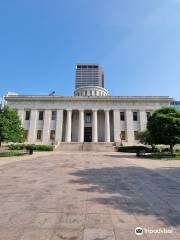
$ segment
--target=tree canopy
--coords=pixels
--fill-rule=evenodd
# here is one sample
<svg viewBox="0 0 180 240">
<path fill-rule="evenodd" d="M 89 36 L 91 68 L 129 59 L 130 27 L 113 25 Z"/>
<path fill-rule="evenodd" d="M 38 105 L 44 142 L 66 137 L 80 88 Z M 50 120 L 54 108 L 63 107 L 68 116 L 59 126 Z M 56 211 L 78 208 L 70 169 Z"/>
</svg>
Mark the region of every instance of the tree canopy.
<svg viewBox="0 0 180 240">
<path fill-rule="evenodd" d="M 21 126 L 21 122 L 18 116 L 16 111 L 7 106 L 3 107 L 5 108 L 0 109 L 0 147 L 2 142 L 23 142 L 25 136 L 23 127 Z"/>
<path fill-rule="evenodd" d="M 155 144 L 161 144 L 170 145 L 171 153 L 173 153 L 173 146 L 180 143 L 180 111 L 176 109 L 173 107 L 163 107 L 159 109 L 155 111 L 154 111 L 148 122 L 147 126 L 147 130 L 149 131 L 151 138 L 152 142 Z"/>
<path fill-rule="evenodd" d="M 153 142 L 149 131 L 146 129 L 145 131 L 139 132 L 139 135 L 140 143 L 147 145 L 153 145 Z"/>
</svg>

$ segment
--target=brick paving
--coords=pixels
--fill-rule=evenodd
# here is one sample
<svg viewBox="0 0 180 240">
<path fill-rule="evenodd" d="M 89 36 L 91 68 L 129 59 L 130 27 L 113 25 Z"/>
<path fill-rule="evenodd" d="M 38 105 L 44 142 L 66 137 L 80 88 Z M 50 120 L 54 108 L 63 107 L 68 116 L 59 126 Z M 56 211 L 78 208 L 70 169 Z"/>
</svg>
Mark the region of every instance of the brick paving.
<svg viewBox="0 0 180 240">
<path fill-rule="evenodd" d="M 136 159 L 133 155 L 129 155 L 117 153 L 95 153 L 89 152 L 77 153 L 67 153 L 53 152 L 55 153 L 37 154 L 25 157 L 0 158 L 0 240 L 133 240 L 135 239 L 152 240 L 180 239 L 180 161 L 162 161 L 156 160 Z M 163 233 L 155 234 L 145 233 L 141 236 L 136 236 L 134 232 L 136 227 L 142 227 L 144 231 L 158 229 L 162 231 L 172 229 L 173 233 Z"/>
</svg>

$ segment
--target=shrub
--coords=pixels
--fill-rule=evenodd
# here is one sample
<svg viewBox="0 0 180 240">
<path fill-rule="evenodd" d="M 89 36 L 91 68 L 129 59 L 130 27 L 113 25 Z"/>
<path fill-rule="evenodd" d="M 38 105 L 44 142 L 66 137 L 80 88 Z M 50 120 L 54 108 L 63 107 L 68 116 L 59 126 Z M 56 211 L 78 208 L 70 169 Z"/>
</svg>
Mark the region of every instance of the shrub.
<svg viewBox="0 0 180 240">
<path fill-rule="evenodd" d="M 10 148 L 8 149 L 13 150 L 22 150 L 27 146 L 24 144 L 11 144 L 7 146 Z"/>
<path fill-rule="evenodd" d="M 147 147 L 143 146 L 119 146 L 121 147 L 117 147 L 117 149 L 120 153 L 121 152 L 136 153 L 138 151 L 142 151 L 143 150 L 147 152 L 151 152 L 151 149 Z"/>
<path fill-rule="evenodd" d="M 163 148 L 162 147 L 161 152 L 170 152 L 170 149 L 168 148 Z"/>
<path fill-rule="evenodd" d="M 35 151 L 53 151 L 54 147 L 51 145 L 44 145 L 28 144 L 11 144 L 10 146 L 9 144 L 9 149 L 12 150 L 18 150 L 29 149 L 31 148 Z"/>
<path fill-rule="evenodd" d="M 33 150 L 36 151 L 53 151 L 54 147 L 51 145 L 32 145 Z"/>
</svg>

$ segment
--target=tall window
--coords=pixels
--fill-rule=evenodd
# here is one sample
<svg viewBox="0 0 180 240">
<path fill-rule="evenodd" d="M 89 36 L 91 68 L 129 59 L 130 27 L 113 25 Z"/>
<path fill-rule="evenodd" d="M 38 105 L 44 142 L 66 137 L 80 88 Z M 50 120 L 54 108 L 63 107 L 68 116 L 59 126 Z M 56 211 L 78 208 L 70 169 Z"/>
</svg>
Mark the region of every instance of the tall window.
<svg viewBox="0 0 180 240">
<path fill-rule="evenodd" d="M 151 113 L 150 112 L 146 112 L 147 121 L 149 121 L 150 117 L 151 117 Z"/>
<path fill-rule="evenodd" d="M 57 111 L 52 111 L 52 120 L 56 120 L 57 116 Z"/>
<path fill-rule="evenodd" d="M 138 131 L 134 131 L 134 138 L 135 140 L 139 140 L 139 135 Z"/>
<path fill-rule="evenodd" d="M 54 140 L 55 138 L 55 130 L 51 130 L 50 133 L 50 140 Z"/>
<path fill-rule="evenodd" d="M 30 110 L 27 110 L 25 113 L 25 120 L 30 120 Z"/>
<path fill-rule="evenodd" d="M 37 130 L 37 140 L 41 141 L 42 139 L 42 130 Z"/>
<path fill-rule="evenodd" d="M 44 111 L 39 111 L 39 120 L 43 120 L 44 115 Z"/>
<path fill-rule="evenodd" d="M 86 113 L 85 118 L 85 123 L 91 123 L 92 121 L 91 114 L 90 113 Z"/>
<path fill-rule="evenodd" d="M 133 121 L 138 121 L 138 113 L 137 112 L 133 112 Z"/>
<path fill-rule="evenodd" d="M 124 112 L 120 112 L 120 120 L 123 121 L 125 120 L 125 116 Z"/>
<path fill-rule="evenodd" d="M 122 140 L 126 140 L 126 132 L 125 131 L 121 131 L 121 137 L 120 135 L 121 139 Z"/>
</svg>

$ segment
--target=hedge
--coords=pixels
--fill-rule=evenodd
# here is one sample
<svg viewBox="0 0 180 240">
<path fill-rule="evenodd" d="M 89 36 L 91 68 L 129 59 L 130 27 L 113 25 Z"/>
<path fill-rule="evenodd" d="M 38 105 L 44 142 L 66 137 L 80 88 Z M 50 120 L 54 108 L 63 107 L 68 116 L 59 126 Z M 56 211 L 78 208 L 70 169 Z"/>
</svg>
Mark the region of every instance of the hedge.
<svg viewBox="0 0 180 240">
<path fill-rule="evenodd" d="M 24 155 L 24 153 L 17 151 L 11 150 L 13 151 L 11 151 L 7 152 L 9 151 L 4 152 L 0 152 L 0 157 L 9 157 L 16 156 L 20 156 Z"/>
<path fill-rule="evenodd" d="M 135 152 L 140 151 L 142 151 L 143 150 L 147 152 L 151 152 L 151 149 L 147 147 L 143 146 L 120 146 L 116 148 L 118 149 L 117 150 L 120 152 L 137 153 Z"/>
<path fill-rule="evenodd" d="M 54 147 L 51 145 L 44 145 L 28 144 L 11 144 L 8 146 L 10 150 L 20 150 L 32 148 L 34 151 L 53 151 Z"/>
</svg>

